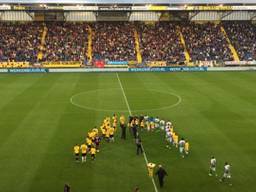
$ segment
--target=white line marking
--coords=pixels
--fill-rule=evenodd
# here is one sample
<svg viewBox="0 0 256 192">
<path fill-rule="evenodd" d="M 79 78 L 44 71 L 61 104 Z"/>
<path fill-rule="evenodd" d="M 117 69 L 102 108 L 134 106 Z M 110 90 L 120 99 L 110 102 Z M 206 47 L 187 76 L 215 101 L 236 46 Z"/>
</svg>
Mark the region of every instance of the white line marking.
<svg viewBox="0 0 256 192">
<path fill-rule="evenodd" d="M 132 115 L 132 114 L 127 98 L 121 82 L 119 76 L 117 72 L 116 75 L 121 89 L 125 100 L 125 102 L 127 106 L 129 114 Z M 145 150 L 143 146 L 142 144 L 142 146 L 144 159 L 146 163 L 146 167 L 148 163 L 148 161 Z M 154 179 L 152 176 L 151 180 L 153 184 L 155 191 L 156 192 L 158 192 L 158 190 L 155 183 Z"/>
<path fill-rule="evenodd" d="M 114 109 L 102 109 L 88 106 L 82 105 L 76 102 L 75 103 L 75 98 L 88 93 L 101 91 L 112 90 L 118 90 L 121 88 L 109 88 L 107 89 L 97 89 L 81 92 L 74 95 L 70 97 L 70 103 L 77 107 L 89 110 L 103 112 L 129 112 L 128 110 Z M 148 89 L 148 91 L 155 92 L 172 95 L 173 96 L 177 97 L 177 102 L 173 104 L 157 108 L 142 109 L 134 110 L 132 111 L 136 112 L 153 111 L 165 110 L 168 109 L 173 108 L 177 106 L 182 102 L 182 97 L 177 94 L 167 91 L 158 90 L 154 89 Z M 141 89 L 132 88 L 128 90 L 139 90 Z"/>
<path fill-rule="evenodd" d="M 129 114 L 132 115 L 131 111 L 127 98 L 124 90 L 121 82 L 119 77 L 118 73 L 116 73 L 118 81 L 120 86 L 125 100 L 128 110 Z"/>
</svg>

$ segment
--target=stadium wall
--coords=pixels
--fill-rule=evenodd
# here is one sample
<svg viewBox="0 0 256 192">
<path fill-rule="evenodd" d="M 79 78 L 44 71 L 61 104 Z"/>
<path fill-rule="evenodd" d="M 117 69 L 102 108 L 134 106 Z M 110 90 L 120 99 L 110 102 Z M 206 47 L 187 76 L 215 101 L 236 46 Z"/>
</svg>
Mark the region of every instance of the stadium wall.
<svg viewBox="0 0 256 192">
<path fill-rule="evenodd" d="M 24 11 L 5 11 L 4 13 L 3 11 L 0 17 L 0 20 L 5 21 L 33 21 L 34 19 L 34 13 L 32 12 L 29 14 Z"/>
<path fill-rule="evenodd" d="M 255 15 L 255 11 L 223 11 L 219 12 L 213 11 L 204 11 L 198 12 L 194 11 L 189 13 L 189 17 L 191 21 L 233 21 L 252 20 L 256 20 Z"/>
<path fill-rule="evenodd" d="M 132 12 L 130 16 L 129 21 L 158 21 L 161 15 L 161 13 L 155 12 Z"/>
<path fill-rule="evenodd" d="M 121 21 L 158 21 L 163 19 L 163 12 L 159 11 L 124 11 L 125 15 L 119 17 L 115 17 L 116 15 L 113 11 L 112 18 L 110 14 L 107 18 L 103 19 L 98 15 L 102 15 L 100 11 L 66 11 L 64 10 L 60 12 L 46 12 L 24 11 L 6 11 L 1 10 L 0 13 L 0 20 L 5 21 L 34 21 L 38 20 L 38 16 L 41 12 L 43 18 L 39 21 L 48 21 L 44 14 L 49 13 L 58 15 L 60 13 L 64 16 L 60 21 L 71 21 L 75 22 L 88 21 L 88 22 L 105 20 L 116 21 L 116 20 Z M 167 15 L 166 19 L 170 21 L 175 20 L 181 20 L 181 18 L 186 19 L 193 21 L 236 21 L 243 20 L 252 21 L 256 21 L 256 11 L 198 11 L 194 10 L 187 12 L 188 11 L 170 12 L 164 12 L 168 14 Z"/>
<path fill-rule="evenodd" d="M 64 13 L 64 14 L 66 21 L 96 21 L 96 17 L 94 13 L 92 12 L 68 12 Z"/>
</svg>

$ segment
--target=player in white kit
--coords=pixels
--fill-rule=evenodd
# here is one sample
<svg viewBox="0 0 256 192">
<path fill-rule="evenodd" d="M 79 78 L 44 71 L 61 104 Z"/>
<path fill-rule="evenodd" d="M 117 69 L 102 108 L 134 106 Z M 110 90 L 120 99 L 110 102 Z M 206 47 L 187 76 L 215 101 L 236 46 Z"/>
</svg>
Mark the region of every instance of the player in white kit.
<svg viewBox="0 0 256 192">
<path fill-rule="evenodd" d="M 155 119 L 154 117 L 155 128 L 159 128 L 160 124 L 160 120 L 157 116 Z"/>
<path fill-rule="evenodd" d="M 179 142 L 179 151 L 183 159 L 185 156 L 185 150 L 184 152 L 185 146 L 185 141 L 183 137 Z"/>
<path fill-rule="evenodd" d="M 224 166 L 224 172 L 222 178 L 221 177 L 220 182 L 224 182 L 225 180 L 229 180 L 229 184 L 231 187 L 232 183 L 230 183 L 231 175 L 231 166 L 227 161 Z"/>
<path fill-rule="evenodd" d="M 165 122 L 162 118 L 162 120 L 160 120 L 160 129 L 164 130 L 165 128 Z"/>
<path fill-rule="evenodd" d="M 170 130 L 167 130 L 166 133 L 166 140 L 167 144 L 166 147 L 170 149 L 171 149 L 171 145 L 173 144 L 172 132 L 171 134 Z"/>
<path fill-rule="evenodd" d="M 210 161 L 210 163 L 209 176 L 215 175 L 216 176 L 217 176 L 216 169 L 217 161 L 215 157 L 213 155 Z"/>
<path fill-rule="evenodd" d="M 166 123 L 166 127 L 167 126 L 171 127 L 172 125 L 173 124 L 169 121 L 167 121 Z"/>
</svg>

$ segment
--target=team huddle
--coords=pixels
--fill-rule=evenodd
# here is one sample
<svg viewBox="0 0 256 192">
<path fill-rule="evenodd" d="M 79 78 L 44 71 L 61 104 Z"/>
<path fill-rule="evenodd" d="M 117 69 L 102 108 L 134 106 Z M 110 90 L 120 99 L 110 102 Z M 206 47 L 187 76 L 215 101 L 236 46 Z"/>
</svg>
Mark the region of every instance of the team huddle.
<svg viewBox="0 0 256 192">
<path fill-rule="evenodd" d="M 76 144 L 73 149 L 74 151 L 75 159 L 78 163 L 79 161 L 80 155 L 81 153 L 81 162 L 86 162 L 87 156 L 87 154 L 90 154 L 92 160 L 96 159 L 96 153 L 100 151 L 100 142 L 104 139 L 108 142 L 114 142 L 114 134 L 117 128 L 117 117 L 114 113 L 114 115 L 112 118 L 112 122 L 110 117 L 106 117 L 103 121 L 103 122 L 99 130 L 96 126 L 91 130 L 88 132 L 86 137 L 85 142 L 80 145 Z"/>
</svg>

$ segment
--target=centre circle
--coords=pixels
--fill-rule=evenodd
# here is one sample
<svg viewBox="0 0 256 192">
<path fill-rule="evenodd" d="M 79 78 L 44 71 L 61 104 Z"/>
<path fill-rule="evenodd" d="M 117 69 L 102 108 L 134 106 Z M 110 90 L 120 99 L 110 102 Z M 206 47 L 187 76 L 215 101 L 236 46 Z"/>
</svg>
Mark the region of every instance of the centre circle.
<svg viewBox="0 0 256 192">
<path fill-rule="evenodd" d="M 145 111 L 160 110 L 168 109 L 176 106 L 181 103 L 181 97 L 178 95 L 171 92 L 159 90 L 151 89 L 128 89 L 130 88 L 125 89 L 125 93 L 124 94 L 120 88 L 111 88 L 107 89 L 98 89 L 81 92 L 72 96 L 69 101 L 74 105 L 80 108 L 96 111 L 115 112 L 129 112 L 127 104 L 133 112 Z M 126 96 L 128 103 L 124 100 Z"/>
</svg>

